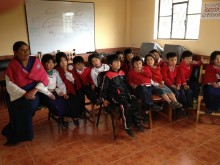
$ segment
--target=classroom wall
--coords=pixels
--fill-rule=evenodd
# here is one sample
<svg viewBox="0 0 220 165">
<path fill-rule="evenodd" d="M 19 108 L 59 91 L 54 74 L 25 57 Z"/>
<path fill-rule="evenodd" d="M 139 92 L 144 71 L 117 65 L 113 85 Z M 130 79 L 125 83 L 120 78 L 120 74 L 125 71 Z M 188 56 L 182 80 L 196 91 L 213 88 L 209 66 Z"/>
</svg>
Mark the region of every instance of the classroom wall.
<svg viewBox="0 0 220 165">
<path fill-rule="evenodd" d="M 175 44 L 182 45 L 196 54 L 206 55 L 210 55 L 212 51 L 216 50 L 220 50 L 220 46 L 219 42 L 220 34 L 219 30 L 220 26 L 220 19 L 216 20 L 201 20 L 200 31 L 198 40 L 162 40 L 154 39 L 154 21 L 155 1 L 157 0 L 132 0 L 130 5 L 132 6 L 131 9 L 131 31 L 129 43 L 134 47 L 140 47 L 141 43 L 144 42 L 154 42 L 158 43 L 158 44 L 163 47 L 165 43 L 166 44 Z M 203 2 L 209 2 L 218 1 L 220 0 L 203 0 Z"/>
<path fill-rule="evenodd" d="M 126 9 L 127 5 L 127 0 L 79 0 L 77 1 L 94 2 L 95 4 L 95 32 L 96 48 L 98 49 L 109 48 L 124 47 L 126 42 L 126 37 L 128 33 L 126 30 L 126 25 L 127 17 L 126 18 L 127 11 Z M 25 11 L 24 5 L 20 5 L 13 9 L 0 15 L 0 20 L 1 24 L 0 31 L 0 56 L 7 55 L 13 55 L 12 46 L 15 41 L 22 40 L 28 43 L 28 37 L 26 20 Z"/>
</svg>

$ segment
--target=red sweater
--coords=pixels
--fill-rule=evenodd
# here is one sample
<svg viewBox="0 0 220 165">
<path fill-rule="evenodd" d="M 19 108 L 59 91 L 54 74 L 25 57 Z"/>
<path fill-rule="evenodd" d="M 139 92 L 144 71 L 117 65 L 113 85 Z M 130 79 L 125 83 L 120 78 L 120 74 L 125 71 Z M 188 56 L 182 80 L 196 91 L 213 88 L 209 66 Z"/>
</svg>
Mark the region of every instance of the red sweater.
<svg viewBox="0 0 220 165">
<path fill-rule="evenodd" d="M 203 83 L 206 84 L 216 82 L 218 81 L 217 74 L 220 74 L 220 70 L 219 68 L 215 68 L 212 64 L 209 64 L 206 68 L 205 74 L 204 76 Z"/>
<path fill-rule="evenodd" d="M 56 68 L 56 69 L 59 73 L 61 78 L 65 85 L 67 90 L 67 93 L 72 93 L 70 94 L 76 95 L 76 92 L 75 87 L 77 90 L 81 88 L 81 84 L 77 76 L 72 72 L 70 71 L 72 70 L 67 70 L 71 73 L 72 73 L 74 80 L 74 84 L 73 86 L 73 83 L 67 79 L 66 80 L 65 74 L 63 69 L 59 67 Z M 74 85 L 76 86 L 74 87 Z"/>
<path fill-rule="evenodd" d="M 200 62 L 197 63 L 199 64 L 190 64 L 189 66 L 187 65 L 186 64 L 184 61 L 182 61 L 179 66 L 179 69 L 177 77 L 179 78 L 182 84 L 183 84 L 187 83 L 185 82 L 189 80 L 192 72 L 193 66 L 198 66 L 202 65 L 202 64 L 201 60 Z"/>
<path fill-rule="evenodd" d="M 129 85 L 149 85 L 150 87 L 151 83 L 151 80 L 152 74 L 149 68 L 144 66 L 143 69 L 143 71 L 141 72 L 137 72 L 133 69 L 131 69 L 128 73 L 128 81 Z"/>
<path fill-rule="evenodd" d="M 159 65 L 155 65 L 157 66 L 155 68 L 149 67 L 148 67 L 152 73 L 152 77 L 153 81 L 158 83 L 161 84 L 162 82 L 162 78 L 161 69 Z"/>
<path fill-rule="evenodd" d="M 165 83 L 165 85 L 169 86 L 177 84 L 175 85 L 181 85 L 181 81 L 178 77 L 177 79 L 178 67 L 179 66 L 175 66 L 174 69 L 175 70 L 171 70 L 168 66 L 167 64 L 164 64 L 161 70 L 161 75 L 162 73 L 163 80 Z"/>
<path fill-rule="evenodd" d="M 77 72 L 77 71 L 75 67 L 72 71 L 76 76 L 77 74 L 77 76 L 79 80 L 82 85 L 90 85 L 88 84 L 92 85 L 95 85 L 91 77 L 91 69 L 87 67 L 85 67 L 83 72 L 81 73 Z"/>
</svg>

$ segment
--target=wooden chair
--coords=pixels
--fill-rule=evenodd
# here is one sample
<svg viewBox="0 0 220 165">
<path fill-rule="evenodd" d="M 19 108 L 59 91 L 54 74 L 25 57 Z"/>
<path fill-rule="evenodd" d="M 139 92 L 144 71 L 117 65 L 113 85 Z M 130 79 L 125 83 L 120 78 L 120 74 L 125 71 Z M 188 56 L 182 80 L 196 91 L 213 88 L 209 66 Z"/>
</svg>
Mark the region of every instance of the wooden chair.
<svg viewBox="0 0 220 165">
<path fill-rule="evenodd" d="M 201 106 L 204 106 L 205 108 L 205 103 L 203 101 L 203 91 L 202 88 L 198 97 L 198 103 L 197 110 L 196 119 L 196 123 L 198 123 L 200 115 L 203 114 L 203 115 L 206 114 L 204 111 L 201 111 Z M 205 73 L 205 71 L 204 66 L 208 64 L 208 62 L 204 63 L 200 68 L 200 71 L 199 82 L 202 82 L 202 79 Z M 208 114 L 211 115 L 216 116 L 220 116 L 220 113 L 216 113 L 212 112 L 214 113 Z"/>
</svg>

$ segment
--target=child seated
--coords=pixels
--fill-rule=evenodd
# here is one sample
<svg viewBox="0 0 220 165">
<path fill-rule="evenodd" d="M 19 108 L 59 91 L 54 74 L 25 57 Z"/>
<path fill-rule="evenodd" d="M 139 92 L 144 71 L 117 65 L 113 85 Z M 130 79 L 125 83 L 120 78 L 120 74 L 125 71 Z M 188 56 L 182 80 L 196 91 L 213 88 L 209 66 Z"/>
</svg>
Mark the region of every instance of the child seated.
<svg viewBox="0 0 220 165">
<path fill-rule="evenodd" d="M 132 58 L 132 63 L 133 69 L 130 70 L 128 74 L 128 82 L 131 87 L 135 90 L 136 96 L 136 97 L 141 99 L 143 104 L 144 104 L 145 115 L 144 118 L 144 123 L 148 123 L 149 116 L 148 115 L 148 110 L 150 109 L 153 111 L 159 111 L 163 108 L 153 103 L 152 96 L 152 94 L 153 88 L 151 84 L 151 80 L 152 74 L 149 68 L 145 66 L 144 68 L 143 65 L 143 61 L 141 57 L 139 56 L 137 56 Z"/>
<path fill-rule="evenodd" d="M 121 64 L 121 69 L 127 74 L 130 69 L 132 69 L 132 66 L 131 61 L 133 57 L 133 53 L 131 48 L 127 48 L 129 49 L 125 49 L 124 52 L 124 61 L 122 66 Z"/>
<path fill-rule="evenodd" d="M 84 60 L 81 56 L 77 56 L 73 59 L 73 63 L 74 67 L 72 71 L 78 78 L 82 86 L 80 90 L 78 91 L 80 96 L 81 102 L 83 106 L 82 108 L 84 109 L 85 105 L 85 94 L 87 97 L 93 104 L 100 105 L 101 101 L 97 96 L 95 92 L 94 93 L 95 86 L 94 82 L 92 80 L 91 76 L 91 72 L 90 68 L 86 67 L 85 68 L 85 64 Z"/>
<path fill-rule="evenodd" d="M 89 54 L 88 60 L 90 65 L 94 67 L 91 70 L 91 77 L 96 87 L 98 87 L 97 78 L 99 73 L 102 72 L 107 71 L 109 70 L 109 66 L 106 64 L 102 64 L 101 62 L 100 55 L 98 53 L 94 53 L 90 55 Z"/>
<path fill-rule="evenodd" d="M 162 59 L 161 57 L 161 53 L 156 49 L 154 49 L 149 52 L 149 53 L 153 54 L 155 57 L 155 64 L 156 64 L 160 65 L 161 69 L 165 63 Z"/>
<path fill-rule="evenodd" d="M 181 81 L 178 77 L 177 79 L 178 70 L 178 66 L 176 66 L 177 60 L 177 54 L 174 52 L 170 52 L 166 54 L 167 62 L 167 63 L 163 65 L 162 69 L 161 70 L 163 80 L 165 84 L 166 85 L 170 88 L 175 95 L 178 101 L 185 107 L 187 107 L 187 104 L 185 94 L 182 88 L 181 87 Z"/>
<path fill-rule="evenodd" d="M 179 78 L 181 82 L 181 86 L 182 85 L 185 92 L 186 97 L 187 101 L 187 104 L 189 108 L 193 108 L 193 100 L 197 100 L 199 93 L 200 89 L 200 85 L 198 82 L 194 81 L 190 81 L 190 77 L 194 66 L 200 66 L 202 65 L 202 61 L 198 61 L 198 62 L 192 60 L 192 57 L 193 55 L 191 51 L 184 51 L 182 54 L 181 58 L 182 60 L 179 66 L 179 70 L 177 78 Z"/>
<path fill-rule="evenodd" d="M 213 51 L 210 57 L 210 63 L 206 68 L 206 69 L 203 82 L 204 86 L 203 91 L 204 91 L 203 95 L 204 97 L 204 101 L 206 105 L 206 113 L 209 114 L 213 112 L 220 112 L 220 73 L 220 51 Z"/>
<path fill-rule="evenodd" d="M 64 99 L 68 99 L 69 97 L 66 92 L 66 87 L 62 80 L 61 79 L 59 74 L 57 70 L 54 69 L 55 63 L 55 61 L 52 55 L 50 54 L 46 54 L 42 57 L 41 61 L 47 73 L 48 77 L 48 93 L 50 93 L 50 98 L 54 101 L 51 101 L 51 102 L 55 108 L 56 107 L 54 110 L 55 115 L 61 116 L 61 120 L 64 127 L 65 127 L 69 126 L 67 125 L 68 123 L 64 121 L 63 116 L 68 116 L 73 117 L 73 115 L 67 106 L 67 101 Z"/>
<path fill-rule="evenodd" d="M 105 75 L 100 93 L 100 97 L 103 99 L 103 103 L 105 107 L 106 107 L 112 104 L 119 104 L 122 112 L 122 116 L 124 123 L 125 129 L 128 135 L 134 137 L 134 134 L 132 128 L 132 123 L 136 126 L 139 131 L 144 131 L 144 129 L 140 121 L 140 116 L 138 107 L 139 107 L 134 97 L 132 97 L 130 93 L 127 85 L 125 79 L 125 73 L 121 70 L 120 69 L 120 62 L 118 56 L 115 54 L 108 56 L 107 60 L 108 64 L 110 67 L 110 69 Z"/>
<path fill-rule="evenodd" d="M 121 67 L 123 65 L 124 61 L 124 55 L 123 51 L 119 51 L 121 50 L 117 51 L 116 50 L 115 54 L 118 55 L 119 59 L 121 63 Z"/>
<path fill-rule="evenodd" d="M 166 86 L 162 80 L 161 69 L 160 71 L 160 66 L 155 64 L 155 58 L 153 54 L 147 54 L 145 57 L 145 62 L 151 71 L 152 72 L 152 76 L 151 83 L 154 87 L 154 92 L 158 95 L 162 97 L 168 103 L 172 109 L 181 108 L 182 106 L 182 104 L 178 102 L 177 101 L 175 96 L 173 92 Z"/>
<path fill-rule="evenodd" d="M 59 72 L 60 76 L 66 87 L 67 93 L 69 97 L 69 99 L 67 99 L 69 110 L 73 114 L 72 119 L 73 117 L 73 123 L 77 126 L 79 126 L 79 122 L 78 120 L 80 116 L 80 111 L 81 105 L 79 97 L 77 93 L 77 89 L 78 91 L 81 87 L 81 85 L 77 76 L 72 73 L 72 70 L 68 69 L 67 55 L 63 52 L 58 52 L 56 55 L 56 61 L 57 65 L 56 66 L 56 70 Z"/>
</svg>

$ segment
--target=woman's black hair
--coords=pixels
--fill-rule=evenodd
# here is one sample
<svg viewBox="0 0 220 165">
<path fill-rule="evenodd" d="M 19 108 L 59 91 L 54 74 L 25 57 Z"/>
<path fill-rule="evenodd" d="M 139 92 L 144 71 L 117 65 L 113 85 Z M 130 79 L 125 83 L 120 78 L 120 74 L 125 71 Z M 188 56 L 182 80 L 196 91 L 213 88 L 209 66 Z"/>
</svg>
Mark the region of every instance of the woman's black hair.
<svg viewBox="0 0 220 165">
<path fill-rule="evenodd" d="M 162 54 L 156 49 L 154 49 L 149 52 L 149 53 L 154 54 L 152 53 L 156 53 L 155 52 L 159 54 L 160 57 L 162 57 Z"/>
<path fill-rule="evenodd" d="M 120 55 L 120 54 L 124 55 L 124 52 L 120 50 L 119 50 L 115 52 L 116 55 Z"/>
<path fill-rule="evenodd" d="M 55 60 L 53 56 L 50 54 L 46 54 L 44 55 L 43 56 L 41 60 L 42 64 L 44 65 L 51 60 L 52 60 L 55 65 Z"/>
<path fill-rule="evenodd" d="M 56 55 L 56 62 L 58 67 L 60 67 L 60 64 L 61 58 L 65 58 L 68 62 L 67 55 L 63 52 L 58 52 Z"/>
<path fill-rule="evenodd" d="M 120 61 L 118 55 L 114 54 L 110 55 L 107 57 L 107 64 L 112 64 L 114 60 L 115 61 Z"/>
<path fill-rule="evenodd" d="M 174 52 L 170 52 L 166 54 L 167 61 L 169 58 L 177 57 L 177 54 Z"/>
<path fill-rule="evenodd" d="M 211 53 L 210 58 L 210 64 L 212 64 L 216 58 L 217 55 L 220 55 L 220 51 L 215 51 Z"/>
<path fill-rule="evenodd" d="M 151 57 L 155 60 L 154 61 L 156 60 L 154 55 L 150 53 L 149 53 L 145 56 L 144 60 L 144 64 L 148 65 L 147 64 L 146 61 L 147 57 Z"/>
<path fill-rule="evenodd" d="M 99 53 L 95 52 L 97 53 L 92 53 L 92 54 L 88 56 L 88 61 L 90 66 L 91 65 L 92 66 L 93 65 L 92 62 L 93 58 L 96 58 L 100 60 L 101 62 L 101 57 Z"/>
<path fill-rule="evenodd" d="M 132 58 L 132 62 L 131 60 L 132 66 L 133 66 L 135 62 L 141 61 L 143 65 L 143 60 L 140 56 L 136 56 Z"/>
<path fill-rule="evenodd" d="M 83 63 L 84 64 L 85 63 L 83 57 L 79 56 L 77 56 L 73 58 L 73 65 L 76 65 L 78 63 Z"/>
<path fill-rule="evenodd" d="M 28 44 L 23 41 L 18 41 L 14 43 L 13 46 L 13 51 L 16 51 L 14 52 L 18 51 L 21 46 L 24 45 L 28 46 Z"/>
</svg>

